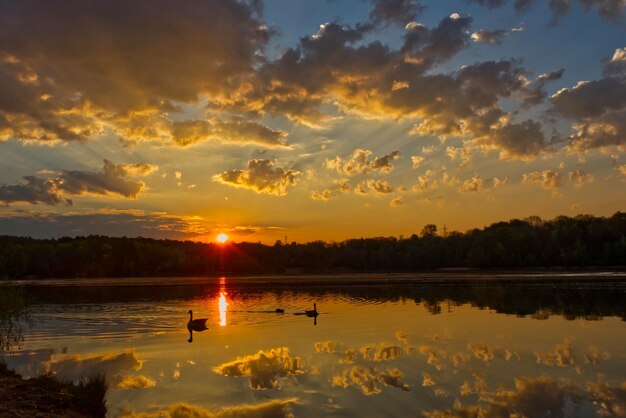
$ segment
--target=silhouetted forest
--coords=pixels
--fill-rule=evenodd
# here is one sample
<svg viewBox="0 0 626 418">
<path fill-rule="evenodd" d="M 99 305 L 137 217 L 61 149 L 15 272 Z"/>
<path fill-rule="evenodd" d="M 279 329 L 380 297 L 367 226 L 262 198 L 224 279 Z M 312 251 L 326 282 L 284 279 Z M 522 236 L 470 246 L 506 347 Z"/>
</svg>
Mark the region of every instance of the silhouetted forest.
<svg viewBox="0 0 626 418">
<path fill-rule="evenodd" d="M 560 216 L 552 220 L 543 220 L 537 216 L 495 223 L 482 229 L 472 229 L 465 233 L 455 232 L 439 234 L 436 225 L 425 225 L 419 235 L 415 234 L 407 238 L 386 237 L 353 239 L 337 243 L 317 241 L 306 243 L 285 243 L 278 241 L 273 245 L 243 242 L 223 245 L 181 241 L 97 236 L 51 239 L 37 239 L 20 237 L 0 236 L 0 277 L 18 278 L 37 277 L 199 276 L 225 272 L 239 274 L 372 272 L 406 272 L 442 268 L 468 267 L 475 268 L 533 268 L 556 267 L 626 266 L 626 213 L 618 212 L 610 217 L 598 217 L 587 215 L 572 217 Z"/>
</svg>

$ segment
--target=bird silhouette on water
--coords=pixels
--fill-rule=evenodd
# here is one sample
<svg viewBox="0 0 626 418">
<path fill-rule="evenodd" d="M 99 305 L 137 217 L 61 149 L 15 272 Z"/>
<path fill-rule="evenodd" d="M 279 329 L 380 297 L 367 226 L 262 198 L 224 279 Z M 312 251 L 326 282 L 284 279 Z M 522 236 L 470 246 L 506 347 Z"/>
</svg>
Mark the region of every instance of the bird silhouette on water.
<svg viewBox="0 0 626 418">
<path fill-rule="evenodd" d="M 317 317 L 319 314 L 316 307 L 316 303 L 314 303 L 313 306 L 314 306 L 313 310 L 307 310 L 305 311 L 305 315 L 309 317 Z"/>
<path fill-rule="evenodd" d="M 208 329 L 207 325 L 206 327 L 207 318 L 201 318 L 193 319 L 193 311 L 189 310 L 188 312 L 190 316 L 187 325 L 188 330 L 190 335 L 188 341 L 190 344 L 193 340 L 193 332 L 201 332 Z"/>
</svg>

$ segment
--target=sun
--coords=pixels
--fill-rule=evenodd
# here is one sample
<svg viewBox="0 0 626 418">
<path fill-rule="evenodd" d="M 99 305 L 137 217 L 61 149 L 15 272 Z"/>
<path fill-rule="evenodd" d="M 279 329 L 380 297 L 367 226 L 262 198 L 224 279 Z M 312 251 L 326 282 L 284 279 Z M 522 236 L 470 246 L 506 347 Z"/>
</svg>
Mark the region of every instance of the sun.
<svg viewBox="0 0 626 418">
<path fill-rule="evenodd" d="M 224 243 L 228 241 L 228 235 L 224 233 L 221 233 L 217 235 L 216 240 L 219 243 Z"/>
</svg>

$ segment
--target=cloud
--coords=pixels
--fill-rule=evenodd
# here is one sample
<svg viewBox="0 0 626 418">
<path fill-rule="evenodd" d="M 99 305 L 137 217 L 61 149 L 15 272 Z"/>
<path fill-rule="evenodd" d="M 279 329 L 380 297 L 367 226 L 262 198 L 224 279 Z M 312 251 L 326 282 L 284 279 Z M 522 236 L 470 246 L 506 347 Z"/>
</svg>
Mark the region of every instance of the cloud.
<svg viewBox="0 0 626 418">
<path fill-rule="evenodd" d="M 595 179 L 594 175 L 585 172 L 581 170 L 576 170 L 568 173 L 568 177 L 571 182 L 573 182 L 576 187 L 581 187 L 586 184 L 593 183 Z"/>
<path fill-rule="evenodd" d="M 501 44 L 504 38 L 513 31 L 501 30 L 495 30 L 491 31 L 483 29 L 479 29 L 471 34 L 471 40 L 478 43 L 485 43 L 494 45 Z"/>
<path fill-rule="evenodd" d="M 424 162 L 425 158 L 421 156 L 411 156 L 412 166 L 413 169 L 419 168 L 423 162 Z"/>
<path fill-rule="evenodd" d="M 604 64 L 604 78 L 615 77 L 624 77 L 626 74 L 626 47 L 621 48 L 617 48 L 614 52 L 610 60 Z"/>
<path fill-rule="evenodd" d="M 320 191 L 312 191 L 310 195 L 311 199 L 323 201 L 327 201 L 341 193 L 347 193 L 351 191 L 352 187 L 348 179 L 344 178 L 333 180 L 334 186 L 329 188 L 326 188 Z"/>
<path fill-rule="evenodd" d="M 333 196 L 333 189 L 332 189 L 327 188 L 320 191 L 312 191 L 310 195 L 311 199 L 315 200 L 326 201 L 330 200 Z"/>
<path fill-rule="evenodd" d="M 578 3 L 586 10 L 594 9 L 601 17 L 607 20 L 617 22 L 623 21 L 624 13 L 626 9 L 626 4 L 621 0 L 550 0 L 548 4 L 552 14 L 552 22 L 556 23 L 568 13 L 573 3 Z M 515 10 L 519 12 L 527 11 L 535 2 L 535 0 L 467 0 L 467 1 L 479 4 L 491 8 L 500 7 L 506 4 L 512 3 Z"/>
<path fill-rule="evenodd" d="M 626 48 L 616 49 L 612 57 L 604 66 L 604 77 L 598 80 L 590 81 L 580 81 L 572 88 L 564 88 L 551 96 L 550 101 L 553 113 L 574 120 L 572 126 L 574 133 L 568 138 L 568 148 L 574 152 L 584 152 L 590 149 L 602 147 L 626 145 Z"/>
<path fill-rule="evenodd" d="M 595 405 L 599 406 L 598 416 L 611 416 L 618 417 L 626 415 L 626 382 L 623 382 L 621 387 L 611 387 L 607 382 L 602 381 L 598 382 L 587 382 L 587 389 Z"/>
<path fill-rule="evenodd" d="M 438 370 L 442 370 L 445 368 L 444 361 L 447 357 L 446 351 L 436 349 L 436 348 L 429 346 L 419 346 L 419 353 L 427 357 L 427 364 L 431 365 Z"/>
<path fill-rule="evenodd" d="M 53 6 L 44 0 L 6 4 L 0 17 L 0 48 L 5 56 L 0 58 L 0 89 L 5 93 L 0 101 L 0 129 L 3 137 L 14 137 L 24 140 L 85 140 L 101 134 L 108 128 L 115 130 L 130 125 L 147 134 L 154 133 L 153 124 L 143 122 L 179 111 L 178 103 L 197 104 L 201 97 L 228 97 L 238 91 L 244 79 L 252 73 L 260 58 L 259 53 L 268 42 L 270 35 L 267 28 L 256 17 L 256 11 L 249 3 L 232 0 L 210 0 L 201 4 L 188 0 L 173 3 L 163 0 L 132 5 L 122 1 L 98 1 L 86 3 L 72 0 Z"/>
<path fill-rule="evenodd" d="M 145 175 L 155 166 L 137 165 L 117 165 L 105 159 L 103 168 L 101 172 L 96 173 L 85 171 L 63 171 L 57 180 L 59 192 L 74 195 L 81 195 L 87 193 L 104 195 L 113 194 L 118 194 L 130 198 L 134 198 L 145 188 L 145 184 L 140 181 L 127 180 L 127 177 L 133 174 Z"/>
<path fill-rule="evenodd" d="M 269 147 L 288 147 L 286 141 L 287 133 L 279 130 L 273 130 L 267 127 L 254 122 L 243 120 L 237 120 L 229 122 L 219 121 L 210 121 L 190 120 L 182 122 L 174 122 L 171 126 L 171 136 L 173 141 L 180 145 L 189 145 L 198 142 L 211 139 L 226 143 L 239 144 L 254 144 Z"/>
<path fill-rule="evenodd" d="M 492 349 L 487 344 L 479 343 L 469 343 L 468 348 L 476 358 L 480 359 L 486 363 L 490 363 L 494 358 L 494 353 Z"/>
<path fill-rule="evenodd" d="M 570 341 L 564 339 L 563 343 L 557 344 L 552 352 L 544 353 L 535 353 L 537 363 L 552 366 L 566 367 L 571 365 L 575 365 L 577 361 L 575 353 Z"/>
<path fill-rule="evenodd" d="M 377 42 L 355 45 L 367 32 L 364 28 L 325 24 L 318 33 L 308 38 L 303 38 L 298 48 L 290 49 L 281 57 L 263 68 L 253 86 L 235 105 L 241 109 L 281 114 L 299 122 L 317 123 L 325 119 L 320 109 L 323 103 L 333 103 L 338 110 L 372 117 L 413 118 L 421 120 L 414 131 L 418 135 L 459 136 L 481 141 L 482 145 L 505 149 L 509 158 L 530 157 L 543 149 L 542 137 L 534 136 L 506 141 L 511 133 L 500 134 L 502 141 L 492 141 L 503 127 L 511 124 L 510 114 L 501 109 L 499 103 L 502 98 L 523 97 L 527 92 L 526 71 L 514 60 L 491 61 L 465 66 L 451 74 L 427 74 L 433 66 L 448 60 L 466 47 L 470 41 L 468 33 L 471 18 L 454 14 L 445 18 L 435 27 L 430 29 L 416 22 L 408 23 L 402 46 L 396 51 Z M 329 163 L 334 167 L 342 163 L 342 159 Z"/>
<path fill-rule="evenodd" d="M 378 195 L 383 195 L 388 194 L 393 192 L 393 188 L 390 183 L 385 180 L 367 179 L 367 180 L 358 184 L 356 189 L 357 193 L 362 194 L 366 194 L 370 191 Z"/>
<path fill-rule="evenodd" d="M 601 350 L 594 346 L 590 346 L 588 350 L 584 356 L 585 362 L 595 366 L 602 361 L 608 360 L 611 357 L 609 352 Z"/>
<path fill-rule="evenodd" d="M 135 198 L 145 187 L 145 182 L 128 179 L 128 177 L 139 176 L 146 176 L 157 170 L 157 166 L 146 164 L 115 164 L 105 159 L 103 168 L 101 172 L 78 171 L 63 171 L 55 177 L 49 178 L 43 178 L 32 176 L 24 176 L 24 183 L 13 185 L 0 184 L 0 202 L 7 205 L 21 202 L 25 203 L 54 205 L 61 204 L 71 205 L 72 201 L 63 196 L 78 196 L 89 193 L 103 195 L 118 194 L 128 198 Z"/>
<path fill-rule="evenodd" d="M 138 163 L 134 164 L 116 164 L 121 173 L 124 173 L 125 176 L 137 176 L 141 177 L 148 176 L 154 173 L 159 170 L 158 166 L 152 164 L 142 163 Z M 106 167 L 106 161 L 105 164 Z"/>
<path fill-rule="evenodd" d="M 275 418 L 293 418 L 293 405 L 298 403 L 298 398 L 289 398 L 287 399 L 276 399 L 252 405 L 240 405 L 224 407 L 219 410 L 214 412 L 195 406 L 193 406 L 182 403 L 169 406 L 166 411 L 159 411 L 154 413 L 128 414 L 130 418 L 191 418 L 266 418 L 270 417 Z"/>
<path fill-rule="evenodd" d="M 146 376 L 140 375 L 135 376 L 131 375 L 127 375 L 120 378 L 120 382 L 116 383 L 115 388 L 120 389 L 143 389 L 153 387 L 156 385 L 155 381 Z"/>
<path fill-rule="evenodd" d="M 349 369 L 345 369 L 341 374 L 337 374 L 332 378 L 331 383 L 333 387 L 341 387 L 346 388 L 353 385 L 359 388 L 364 395 L 377 395 L 381 393 L 381 389 L 379 384 L 398 388 L 404 391 L 409 391 L 410 387 L 406 384 L 402 382 L 403 374 L 396 368 L 385 371 L 379 373 L 375 368 L 368 368 L 361 366 L 355 366 Z"/>
<path fill-rule="evenodd" d="M 412 190 L 418 192 L 424 191 L 428 189 L 432 188 L 437 185 L 437 180 L 434 178 L 435 174 L 433 170 L 427 170 L 424 174 L 418 177 L 418 182 L 412 186 Z"/>
<path fill-rule="evenodd" d="M 287 169 L 276 166 L 276 160 L 266 160 L 254 159 L 248 161 L 248 165 L 247 169 L 241 170 L 240 169 L 225 171 L 212 177 L 214 181 L 235 187 L 253 190 L 258 193 L 262 193 L 279 196 L 283 196 L 287 194 L 287 187 L 296 185 L 299 177 L 302 173 L 297 170 Z"/>
<path fill-rule="evenodd" d="M 480 176 L 475 176 L 463 182 L 463 185 L 459 191 L 464 192 L 476 192 L 482 189 L 483 181 Z"/>
<path fill-rule="evenodd" d="M 285 376 L 304 373 L 300 358 L 296 357 L 291 357 L 289 349 L 285 347 L 281 347 L 272 349 L 268 351 L 260 351 L 256 354 L 243 357 L 239 357 L 234 361 L 216 366 L 213 370 L 215 373 L 226 376 L 235 377 L 246 376 L 250 378 L 250 387 L 253 389 L 268 389 L 280 387 L 278 378 Z"/>
<path fill-rule="evenodd" d="M 549 376 L 542 376 L 535 378 L 515 378 L 515 390 L 500 389 L 493 393 L 482 391 L 479 398 L 485 403 L 478 406 L 463 406 L 458 402 L 452 410 L 443 410 L 425 411 L 424 416 L 429 418 L 444 417 L 457 417 L 480 416 L 492 417 L 519 416 L 537 417 L 542 416 L 564 416 L 564 411 L 568 400 L 576 404 L 580 402 L 579 394 L 575 392 L 575 388 L 571 384 Z"/>
<path fill-rule="evenodd" d="M 477 192 L 482 190 L 495 188 L 503 185 L 508 184 L 508 178 L 500 179 L 495 177 L 483 179 L 481 176 L 476 175 L 471 178 L 464 181 L 462 187 L 458 190 L 461 192 Z M 448 174 L 445 172 L 444 176 Z M 450 182 L 449 180 L 446 182 Z"/>
<path fill-rule="evenodd" d="M 435 381 L 430 374 L 424 372 L 423 375 L 423 377 L 422 386 L 426 387 L 433 386 L 437 383 Z"/>
<path fill-rule="evenodd" d="M 396 197 L 390 201 L 390 206 L 395 207 L 401 206 L 401 205 L 405 204 L 405 199 L 400 196 L 398 197 Z"/>
<path fill-rule="evenodd" d="M 459 167 L 461 169 L 465 168 L 471 165 L 473 161 L 473 155 L 471 147 L 457 147 L 448 146 L 446 149 L 446 153 L 452 161 L 460 160 Z"/>
<path fill-rule="evenodd" d="M 110 384 L 116 387 L 126 381 L 129 385 L 132 381 L 136 384 L 140 382 L 147 383 L 149 388 L 150 379 L 146 378 L 142 379 L 142 376 L 130 376 L 124 375 L 130 370 L 139 371 L 142 367 L 143 363 L 137 356 L 134 350 L 128 350 L 118 354 L 98 355 L 83 357 L 79 355 L 55 354 L 41 364 L 44 372 L 59 375 L 70 380 L 77 381 L 90 373 L 101 371 L 105 373 Z"/>
<path fill-rule="evenodd" d="M 561 187 L 561 174 L 558 172 L 550 170 L 544 170 L 540 172 L 537 171 L 522 175 L 522 183 L 529 184 L 537 184 L 548 190 L 551 189 L 555 189 Z"/>
<path fill-rule="evenodd" d="M 301 38 L 298 44 L 273 60 L 262 54 L 273 34 L 261 20 L 257 2 L 211 0 L 200 5 L 190 0 L 174 5 L 164 0 L 155 3 L 129 6 L 125 1 L 84 3 L 72 0 L 56 8 L 41 0 L 25 3 L 7 5 L 0 19 L 0 50 L 0 84 L 6 93 L 0 100 L 0 137 L 27 140 L 87 140 L 113 131 L 127 142 L 146 140 L 186 145 L 205 140 L 279 148 L 287 147 L 286 132 L 261 125 L 257 120 L 265 115 L 280 116 L 313 127 L 321 127 L 346 113 L 378 118 L 412 118 L 420 121 L 417 131 L 420 135 L 459 136 L 502 151 L 503 158 L 532 158 L 546 146 L 536 130 L 523 122 L 518 136 L 511 137 L 516 125 L 511 119 L 512 114 L 500 107 L 502 99 L 528 96 L 527 71 L 515 60 L 479 62 L 448 74 L 436 74 L 430 70 L 452 58 L 470 44 L 471 17 L 454 13 L 430 28 L 413 21 L 423 9 L 420 2 L 408 0 L 373 0 L 368 22 L 352 26 L 325 22 L 315 34 Z M 402 43 L 396 48 L 366 37 L 388 23 L 406 25 Z M 374 171 L 389 172 L 396 154 L 372 162 Z M 206 114 L 193 120 L 182 120 L 181 111 L 189 106 Z M 534 96 L 540 97 L 542 90 L 532 85 Z M 28 30 L 37 26 L 37 33 Z"/>
<path fill-rule="evenodd" d="M 528 120 L 518 124 L 511 123 L 494 132 L 493 137 L 493 141 L 487 141 L 494 145 L 499 147 L 503 150 L 501 156 L 504 158 L 519 158 L 524 159 L 535 156 L 546 148 L 546 140 L 539 123 L 531 120 Z"/>
<path fill-rule="evenodd" d="M 0 184 L 0 202 L 6 205 L 21 202 L 35 204 L 45 204 L 49 205 L 66 204 L 71 205 L 73 201 L 63 198 L 56 181 L 49 179 L 45 179 L 32 176 L 23 177 L 24 183 L 12 185 Z"/>
<path fill-rule="evenodd" d="M 364 360 L 377 361 L 386 361 L 395 359 L 403 353 L 403 349 L 398 346 L 381 344 L 381 345 L 377 347 L 371 346 L 367 346 L 361 347 L 359 351 L 360 351 Z"/>
<path fill-rule="evenodd" d="M 373 24 L 384 25 L 392 23 L 403 26 L 410 22 L 415 20 L 421 14 L 425 7 L 420 2 L 413 0 L 372 0 L 373 5 L 374 7 L 369 16 L 370 20 Z"/>
<path fill-rule="evenodd" d="M 38 211 L 14 210 L 6 210 L 0 213 L 0 234 L 24 236 L 29 236 L 37 238 L 56 238 L 64 236 L 106 235 L 115 237 L 130 236 L 138 236 L 159 239 L 177 239 L 181 240 L 196 239 L 222 230 L 231 231 L 238 235 L 247 235 L 265 231 L 282 229 L 278 226 L 266 225 L 249 225 L 239 226 L 217 225 L 201 217 L 173 215 L 165 212 L 155 212 L 136 210 L 101 209 L 81 212 L 56 213 Z"/>
<path fill-rule="evenodd" d="M 394 151 L 389 154 L 369 159 L 373 151 L 366 149 L 356 149 L 348 160 L 338 156 L 333 159 L 326 159 L 325 166 L 329 169 L 334 170 L 341 174 L 349 176 L 353 176 L 373 171 L 383 173 L 390 173 L 393 169 L 392 161 L 399 159 L 401 154 L 397 151 Z"/>
<path fill-rule="evenodd" d="M 333 341 L 324 341 L 320 342 L 316 342 L 314 345 L 314 349 L 316 353 L 333 353 L 337 351 L 342 345 L 343 344 Z"/>
</svg>

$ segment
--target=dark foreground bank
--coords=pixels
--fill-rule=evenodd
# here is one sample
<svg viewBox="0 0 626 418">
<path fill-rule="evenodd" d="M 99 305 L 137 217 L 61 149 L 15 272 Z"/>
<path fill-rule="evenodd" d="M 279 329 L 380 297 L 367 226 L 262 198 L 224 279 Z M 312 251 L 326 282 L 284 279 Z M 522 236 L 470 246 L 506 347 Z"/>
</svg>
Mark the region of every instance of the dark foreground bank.
<svg viewBox="0 0 626 418">
<path fill-rule="evenodd" d="M 106 413 L 105 398 L 107 388 L 105 379 L 103 375 L 94 375 L 82 380 L 77 384 L 66 382 L 50 376 L 46 376 L 25 380 L 7 368 L 4 364 L 0 363 L 0 417 L 22 418 L 49 417 L 77 418 L 88 417 L 104 417 Z"/>
</svg>

